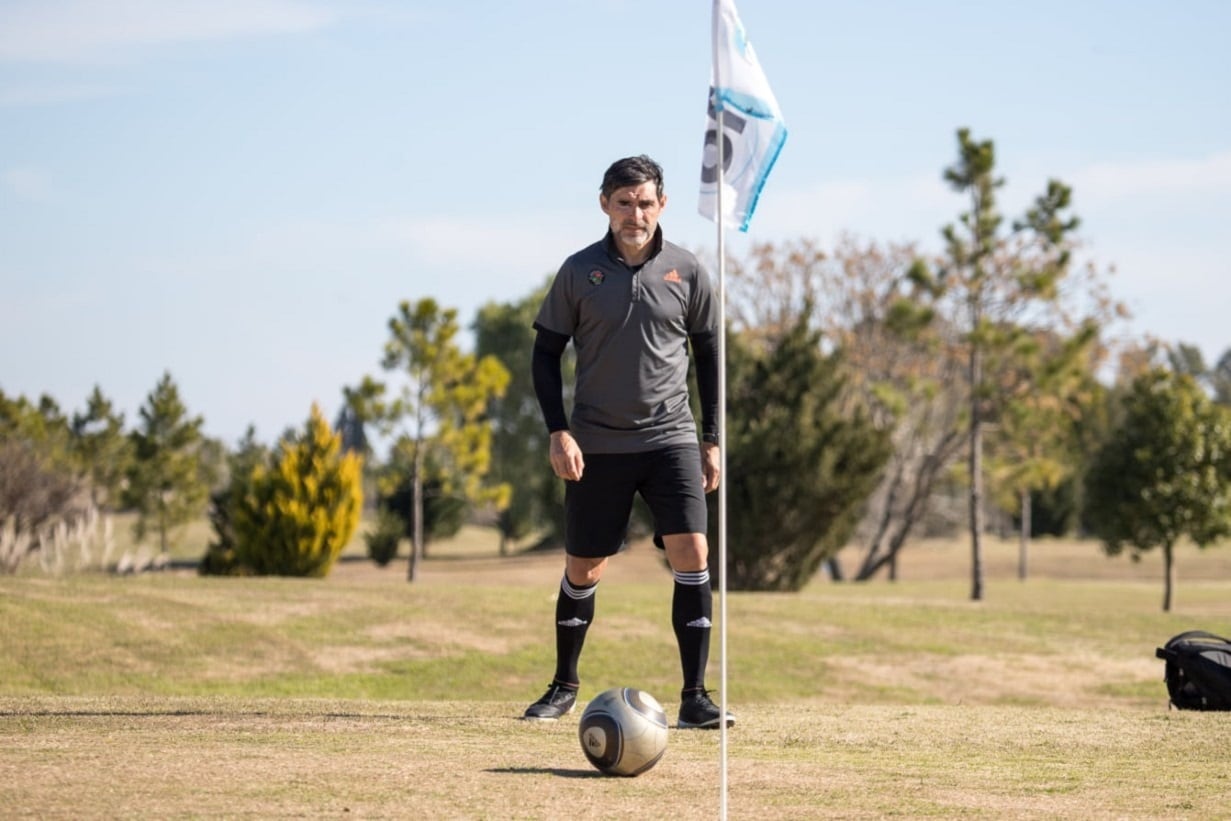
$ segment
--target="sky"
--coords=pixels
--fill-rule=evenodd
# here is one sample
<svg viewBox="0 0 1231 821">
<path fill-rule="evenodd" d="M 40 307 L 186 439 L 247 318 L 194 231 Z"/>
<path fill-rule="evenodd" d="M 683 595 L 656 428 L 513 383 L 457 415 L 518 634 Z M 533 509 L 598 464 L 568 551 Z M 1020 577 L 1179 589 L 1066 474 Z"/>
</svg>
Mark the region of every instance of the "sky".
<svg viewBox="0 0 1231 821">
<path fill-rule="evenodd" d="M 387 323 L 401 301 L 432 297 L 469 327 L 483 303 L 520 301 L 546 280 L 568 254 L 598 239 L 606 227 L 596 199 L 603 170 L 616 158 L 645 152 L 664 165 L 668 203 L 661 223 L 669 240 L 713 254 L 716 228 L 696 212 L 710 62 L 710 3 L 705 0 L 345 0 L 0 0 L 0 390 L 11 396 L 52 396 L 66 412 L 81 410 L 96 385 L 135 426 L 142 403 L 166 371 L 208 434 L 234 445 L 251 424 L 266 443 L 304 422 L 314 401 L 333 419 L 345 387 L 379 371 Z M 811 239 L 830 249 L 839 236 L 940 248 L 939 233 L 967 204 L 941 178 L 955 158 L 958 127 L 995 142 L 1004 215 L 1018 215 L 1053 177 L 1072 185 L 1085 258 L 1108 271 L 1108 287 L 1134 314 L 1119 333 L 1197 345 L 1209 364 L 1231 347 L 1231 231 L 1224 226 L 1231 210 L 1231 4 L 1219 0 L 1039 0 L 1024 4 L 962 0 L 736 0 L 741 19 L 783 111 L 789 135 L 746 234 L 728 233 L 727 253 L 738 258 L 755 242 Z"/>
</svg>

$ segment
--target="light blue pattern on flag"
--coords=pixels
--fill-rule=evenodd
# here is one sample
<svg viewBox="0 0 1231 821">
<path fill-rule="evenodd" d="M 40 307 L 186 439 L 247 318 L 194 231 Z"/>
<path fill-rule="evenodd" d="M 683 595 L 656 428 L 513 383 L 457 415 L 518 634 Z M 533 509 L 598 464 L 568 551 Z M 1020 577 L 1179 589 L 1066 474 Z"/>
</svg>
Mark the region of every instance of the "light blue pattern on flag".
<svg viewBox="0 0 1231 821">
<path fill-rule="evenodd" d="M 712 220 L 718 220 L 718 133 L 717 112 L 721 109 L 723 117 L 723 168 L 722 172 L 724 223 L 746 231 L 766 180 L 782 148 L 787 132 L 779 107 L 737 13 L 733 0 L 714 0 L 713 15 L 714 56 L 701 177 L 699 213 Z"/>
</svg>

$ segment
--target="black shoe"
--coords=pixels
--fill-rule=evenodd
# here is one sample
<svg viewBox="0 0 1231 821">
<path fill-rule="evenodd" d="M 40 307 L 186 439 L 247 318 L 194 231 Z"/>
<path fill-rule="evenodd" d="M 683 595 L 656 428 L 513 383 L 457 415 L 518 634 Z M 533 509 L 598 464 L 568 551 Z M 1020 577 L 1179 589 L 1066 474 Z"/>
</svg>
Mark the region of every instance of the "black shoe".
<svg viewBox="0 0 1231 821">
<path fill-rule="evenodd" d="M 549 721 L 554 721 L 571 712 L 575 704 L 577 692 L 577 688 L 570 688 L 553 681 L 544 695 L 538 700 L 527 708 L 523 716 L 524 720 Z"/>
<path fill-rule="evenodd" d="M 682 729 L 718 729 L 721 722 L 721 709 L 713 703 L 707 690 L 703 689 L 682 692 L 679 710 L 677 728 Z M 735 722 L 735 716 L 728 712 L 726 716 L 726 727 L 732 727 Z"/>
</svg>

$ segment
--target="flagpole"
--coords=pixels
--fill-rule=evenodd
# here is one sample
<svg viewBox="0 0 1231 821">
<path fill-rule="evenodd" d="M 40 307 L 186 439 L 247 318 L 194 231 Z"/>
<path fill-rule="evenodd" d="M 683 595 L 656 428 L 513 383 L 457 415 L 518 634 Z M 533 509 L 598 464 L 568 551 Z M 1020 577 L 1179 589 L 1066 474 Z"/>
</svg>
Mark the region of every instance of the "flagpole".
<svg viewBox="0 0 1231 821">
<path fill-rule="evenodd" d="M 720 821 L 726 821 L 728 804 L 728 737 L 727 714 L 728 695 L 727 600 L 727 473 L 726 374 L 726 284 L 724 188 L 724 129 L 723 106 L 715 104 L 716 120 L 717 177 L 716 182 L 718 285 L 718 422 L 720 464 L 719 469 L 718 510 L 719 631 L 720 643 Z M 715 88 L 721 87 L 724 78 L 720 76 L 718 35 L 719 29 L 719 4 L 714 0 L 712 20 L 712 56 Z"/>
<path fill-rule="evenodd" d="M 717 529 L 718 615 L 720 658 L 720 818 L 726 821 L 728 805 L 728 602 L 728 468 L 727 385 L 726 256 L 725 239 L 727 208 L 723 200 L 734 196 L 731 213 L 743 222 L 738 228 L 745 232 L 766 178 L 787 135 L 777 103 L 736 12 L 733 0 L 712 0 L 712 78 L 710 104 L 715 125 L 714 146 L 716 150 L 715 187 L 710 200 L 709 131 L 703 156 L 700 212 L 717 223 L 718 373 L 719 476 Z M 739 162 L 732 189 L 727 189 L 725 172 L 729 154 Z M 724 114 L 728 105 L 732 105 L 730 144 L 724 126 Z"/>
<path fill-rule="evenodd" d="M 725 160 L 723 149 L 723 113 L 719 106 L 717 113 L 717 206 L 719 217 L 717 221 L 719 322 L 718 347 L 718 415 L 720 460 L 718 498 L 718 554 L 720 610 L 719 617 L 720 651 L 720 753 L 721 763 L 720 786 L 720 819 L 727 819 L 728 779 L 727 675 L 728 671 L 727 636 L 727 481 L 726 368 L 726 284 L 725 239 L 723 212 L 723 165 Z"/>
</svg>

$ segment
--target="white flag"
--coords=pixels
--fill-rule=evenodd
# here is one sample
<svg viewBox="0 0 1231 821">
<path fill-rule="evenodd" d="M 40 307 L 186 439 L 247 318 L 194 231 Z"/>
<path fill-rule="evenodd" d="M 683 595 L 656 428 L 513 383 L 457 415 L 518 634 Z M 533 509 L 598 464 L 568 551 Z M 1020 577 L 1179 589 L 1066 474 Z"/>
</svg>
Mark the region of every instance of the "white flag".
<svg viewBox="0 0 1231 821">
<path fill-rule="evenodd" d="M 724 223 L 746 231 L 762 189 L 786 138 L 787 132 L 776 100 L 736 11 L 733 0 L 713 0 L 713 62 L 702 168 L 699 213 L 717 222 L 719 177 L 723 185 L 722 200 Z M 717 113 L 721 109 L 723 118 L 723 167 L 720 175 L 718 167 L 718 130 Z"/>
</svg>

